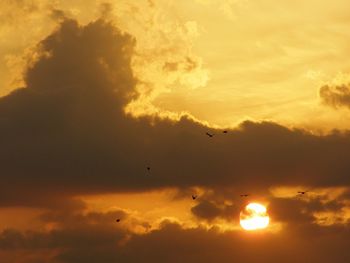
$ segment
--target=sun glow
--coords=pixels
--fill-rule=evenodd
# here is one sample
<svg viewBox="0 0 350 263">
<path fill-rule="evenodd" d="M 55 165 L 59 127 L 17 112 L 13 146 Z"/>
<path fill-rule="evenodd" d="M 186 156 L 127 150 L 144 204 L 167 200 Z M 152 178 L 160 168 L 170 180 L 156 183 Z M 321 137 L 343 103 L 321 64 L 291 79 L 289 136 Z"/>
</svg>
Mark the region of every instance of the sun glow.
<svg viewBox="0 0 350 263">
<path fill-rule="evenodd" d="M 262 229 L 266 228 L 269 224 L 269 217 L 267 213 L 266 207 L 260 204 L 256 203 L 250 203 L 241 211 L 240 216 L 240 224 L 242 228 L 249 231 L 254 230 Z"/>
</svg>

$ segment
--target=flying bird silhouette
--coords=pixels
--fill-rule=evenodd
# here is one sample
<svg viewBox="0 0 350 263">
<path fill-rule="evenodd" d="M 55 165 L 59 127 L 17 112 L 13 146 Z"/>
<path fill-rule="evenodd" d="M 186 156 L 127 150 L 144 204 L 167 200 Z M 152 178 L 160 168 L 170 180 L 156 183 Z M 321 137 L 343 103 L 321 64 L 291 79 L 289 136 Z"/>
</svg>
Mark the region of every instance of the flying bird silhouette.
<svg viewBox="0 0 350 263">
<path fill-rule="evenodd" d="M 240 197 L 248 197 L 250 195 L 248 194 L 241 194 Z"/>
<path fill-rule="evenodd" d="M 303 195 L 307 193 L 309 191 L 299 191 L 297 192 L 299 195 Z"/>
<path fill-rule="evenodd" d="M 210 132 L 205 132 L 207 133 L 205 134 L 211 138 L 215 135 L 213 134 L 208 133 Z"/>
<path fill-rule="evenodd" d="M 147 171 L 151 171 L 149 170 L 151 169 L 148 165 L 147 170 Z"/>
<path fill-rule="evenodd" d="M 192 199 L 195 200 L 197 197 L 197 195 L 192 195 Z"/>
<path fill-rule="evenodd" d="M 229 132 L 226 130 L 224 130 L 223 133 L 227 134 Z"/>
<path fill-rule="evenodd" d="M 115 222 L 119 223 L 121 219 L 119 218 L 115 220 L 117 221 Z"/>
</svg>

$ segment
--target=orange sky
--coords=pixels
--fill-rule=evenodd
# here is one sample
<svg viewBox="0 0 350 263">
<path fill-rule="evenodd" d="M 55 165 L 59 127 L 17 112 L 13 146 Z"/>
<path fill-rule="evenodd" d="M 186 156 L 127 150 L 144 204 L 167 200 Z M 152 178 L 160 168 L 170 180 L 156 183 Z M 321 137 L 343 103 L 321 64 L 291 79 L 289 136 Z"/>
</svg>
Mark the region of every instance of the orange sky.
<svg viewBox="0 0 350 263">
<path fill-rule="evenodd" d="M 349 47 L 350 2 L 343 0 L 308 1 L 266 0 L 73 0 L 6 0 L 0 2 L 0 143 L 0 258 L 12 263 L 39 263 L 184 262 L 232 262 L 233 258 L 250 263 L 261 262 L 337 262 L 341 263 L 350 261 L 348 247 L 350 234 L 350 102 Z M 239 213 L 250 202 L 258 202 L 266 206 L 270 221 L 268 229 L 247 233 L 239 226 Z"/>
</svg>

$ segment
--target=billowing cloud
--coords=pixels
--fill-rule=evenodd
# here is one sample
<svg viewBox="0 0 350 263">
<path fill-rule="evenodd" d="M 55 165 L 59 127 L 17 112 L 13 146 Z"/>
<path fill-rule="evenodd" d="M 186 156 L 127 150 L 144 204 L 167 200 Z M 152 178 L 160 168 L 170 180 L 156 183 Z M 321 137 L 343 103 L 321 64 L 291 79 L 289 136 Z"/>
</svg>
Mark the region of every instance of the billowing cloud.
<svg viewBox="0 0 350 263">
<path fill-rule="evenodd" d="M 131 65 L 134 53 L 135 40 L 129 35 L 118 30 L 113 24 L 99 20 L 82 27 L 75 20 L 65 20 L 57 30 L 41 42 L 38 47 L 38 59 L 30 65 L 25 75 L 26 87 L 15 91 L 0 100 L 2 179 L 1 190 L 4 200 L 22 199 L 26 203 L 34 192 L 38 195 L 71 195 L 120 191 L 136 191 L 168 187 L 188 187 L 199 186 L 210 187 L 227 186 L 259 189 L 273 185 L 297 185 L 326 186 L 349 185 L 350 161 L 349 134 L 336 132 L 323 136 L 315 135 L 299 129 L 290 129 L 271 122 L 256 123 L 247 121 L 226 134 L 195 121 L 189 116 L 184 116 L 178 121 L 148 117 L 136 119 L 124 113 L 124 108 L 139 96 L 136 87 L 138 81 L 133 73 Z M 20 196 L 13 195 L 13 184 Z M 209 131 L 215 134 L 211 139 L 206 134 Z M 152 167 L 150 172 L 145 171 L 147 166 Z"/>
</svg>

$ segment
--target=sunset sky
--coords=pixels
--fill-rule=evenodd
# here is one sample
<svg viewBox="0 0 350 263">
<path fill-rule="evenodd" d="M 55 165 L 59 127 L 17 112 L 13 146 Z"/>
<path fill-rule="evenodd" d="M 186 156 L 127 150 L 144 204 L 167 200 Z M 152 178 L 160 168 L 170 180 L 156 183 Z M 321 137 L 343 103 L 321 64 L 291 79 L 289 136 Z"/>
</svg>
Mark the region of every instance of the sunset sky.
<svg viewBox="0 0 350 263">
<path fill-rule="evenodd" d="M 169 263 L 187 262 L 310 263 L 350 263 L 350 59 L 350 2 L 346 0 L 128 0 L 0 0 L 0 263 L 136 263 L 140 262 Z M 241 227 L 240 218 L 251 215 L 243 208 L 250 203 L 259 203 L 268 210 L 269 226 L 255 231 L 247 231 Z"/>
</svg>

